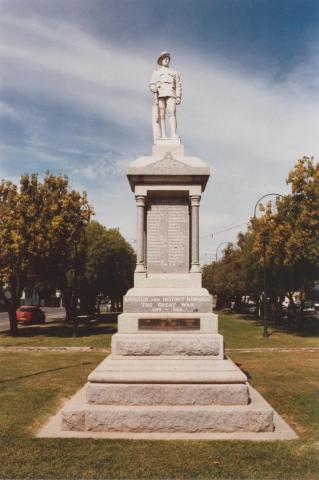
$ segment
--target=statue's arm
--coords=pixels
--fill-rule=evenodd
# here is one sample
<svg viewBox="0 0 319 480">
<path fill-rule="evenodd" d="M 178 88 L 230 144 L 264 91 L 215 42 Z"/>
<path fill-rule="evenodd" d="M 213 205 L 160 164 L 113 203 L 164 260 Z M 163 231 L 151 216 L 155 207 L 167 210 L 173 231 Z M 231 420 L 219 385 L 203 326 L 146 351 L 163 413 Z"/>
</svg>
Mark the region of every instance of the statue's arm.
<svg viewBox="0 0 319 480">
<path fill-rule="evenodd" d="M 152 75 L 151 81 L 149 86 L 151 91 L 151 92 L 156 93 L 158 90 L 158 82 L 157 73 L 155 70 Z"/>
<path fill-rule="evenodd" d="M 182 87 L 180 77 L 178 73 L 176 71 L 176 99 L 179 99 L 179 102 L 177 103 L 180 103 L 182 95 Z"/>
</svg>

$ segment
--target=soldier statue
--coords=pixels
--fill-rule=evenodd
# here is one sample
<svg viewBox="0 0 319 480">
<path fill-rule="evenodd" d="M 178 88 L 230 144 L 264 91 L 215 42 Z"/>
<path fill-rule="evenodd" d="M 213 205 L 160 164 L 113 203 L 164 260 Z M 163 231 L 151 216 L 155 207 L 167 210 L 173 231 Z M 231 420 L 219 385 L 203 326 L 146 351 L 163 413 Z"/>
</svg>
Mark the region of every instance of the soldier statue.
<svg viewBox="0 0 319 480">
<path fill-rule="evenodd" d="M 153 130 L 154 142 L 158 139 L 167 139 L 165 125 L 166 111 L 168 115 L 171 135 L 170 138 L 175 139 L 179 139 L 177 133 L 176 110 L 176 105 L 180 105 L 181 101 L 182 89 L 179 74 L 175 71 L 169 68 L 170 62 L 170 53 L 165 51 L 161 53 L 157 60 L 159 68 L 153 72 L 150 87 L 151 92 L 154 94 L 153 117 Z"/>
</svg>

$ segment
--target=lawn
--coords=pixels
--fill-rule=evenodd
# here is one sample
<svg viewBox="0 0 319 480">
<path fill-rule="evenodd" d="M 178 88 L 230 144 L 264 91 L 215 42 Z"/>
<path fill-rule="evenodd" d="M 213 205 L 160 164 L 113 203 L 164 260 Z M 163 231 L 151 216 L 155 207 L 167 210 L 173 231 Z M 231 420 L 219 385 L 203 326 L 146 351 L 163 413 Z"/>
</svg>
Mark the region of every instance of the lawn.
<svg viewBox="0 0 319 480">
<path fill-rule="evenodd" d="M 247 316 L 234 314 L 230 315 L 219 314 L 219 331 L 224 337 L 226 348 L 262 348 L 269 347 L 274 348 L 278 347 L 283 348 L 294 348 L 319 347 L 319 333 L 318 328 L 311 331 L 305 329 L 300 331 L 289 331 L 285 324 L 279 326 L 270 323 L 269 330 L 269 337 L 263 337 L 263 321 L 252 316 Z"/>
<path fill-rule="evenodd" d="M 300 439 L 292 441 L 268 443 L 213 441 L 148 441 L 69 439 L 38 439 L 33 437 L 39 427 L 60 407 L 64 400 L 84 384 L 88 374 L 102 359 L 104 355 L 96 352 L 75 353 L 39 352 L 25 353 L 7 352 L 0 354 L 0 403 L 1 407 L 0 426 L 0 478 L 87 479 L 293 479 L 312 480 L 318 478 L 319 440 L 319 428 L 318 375 L 319 353 L 301 352 L 297 354 L 278 352 L 272 354 L 235 352 L 232 357 L 250 377 L 250 381 L 298 432 Z"/>
<path fill-rule="evenodd" d="M 77 329 L 77 334 L 75 338 L 73 335 L 73 329 L 72 325 L 67 323 L 63 320 L 50 321 L 42 325 L 19 326 L 19 335 L 16 337 L 9 336 L 9 332 L 0 332 L 0 346 L 18 346 L 41 347 L 97 347 L 110 348 L 111 337 L 117 330 L 117 320 L 115 315 L 104 315 L 100 322 L 80 323 Z"/>
<path fill-rule="evenodd" d="M 101 352 L 1 352 L 0 358 L 0 478 L 87 479 L 251 479 L 319 479 L 319 380 L 318 376 L 319 352 L 302 351 L 296 352 L 266 351 L 257 353 L 236 351 L 230 351 L 231 358 L 245 371 L 250 381 L 297 432 L 300 438 L 293 441 L 268 443 L 214 441 L 143 441 L 76 439 L 37 439 L 34 434 L 61 406 L 65 399 L 73 395 L 85 382 L 88 374 L 106 355 Z M 0 345 L 23 346 L 78 346 L 109 347 L 111 335 L 116 331 L 116 322 L 109 317 L 99 324 L 81 325 L 76 338 L 72 338 L 72 327 L 61 322 L 54 322 L 39 326 L 21 327 L 19 338 L 13 338 L 4 333 L 0 334 Z M 220 331 L 225 337 L 226 346 L 230 348 L 294 347 L 298 348 L 319 346 L 318 336 L 302 333 L 289 333 L 283 328 L 270 328 L 271 335 L 267 338 L 262 337 L 262 324 L 254 319 L 236 315 L 220 315 Z"/>
<path fill-rule="evenodd" d="M 73 337 L 73 326 L 62 321 L 49 322 L 43 325 L 24 326 L 19 328 L 19 337 L 12 337 L 6 332 L 0 333 L 0 346 L 24 346 L 37 347 L 41 346 L 56 347 L 70 347 L 78 346 L 101 347 L 110 348 L 111 336 L 116 332 L 117 326 L 116 317 L 111 315 L 104 315 L 99 323 L 94 322 L 90 325 L 80 324 L 78 331 L 77 337 Z M 269 331 L 271 335 L 265 339 L 262 335 L 263 331 L 262 321 L 255 318 L 241 315 L 227 315 L 219 314 L 219 332 L 224 336 L 226 348 L 287 347 L 299 348 L 308 347 L 319 347 L 319 334 L 316 335 L 312 332 L 303 331 L 299 332 L 289 332 L 282 325 L 281 327 L 270 325 Z"/>
</svg>

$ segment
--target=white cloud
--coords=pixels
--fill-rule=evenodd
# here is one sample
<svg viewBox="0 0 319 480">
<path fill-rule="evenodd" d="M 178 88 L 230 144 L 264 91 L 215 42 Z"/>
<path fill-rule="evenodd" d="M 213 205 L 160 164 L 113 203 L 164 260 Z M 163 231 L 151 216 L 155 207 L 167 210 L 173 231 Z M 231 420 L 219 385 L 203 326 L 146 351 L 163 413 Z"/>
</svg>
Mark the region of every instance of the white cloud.
<svg viewBox="0 0 319 480">
<path fill-rule="evenodd" d="M 9 92 L 11 100 L 17 94 L 47 105 L 46 115 L 50 118 L 50 106 L 66 107 L 80 118 L 92 117 L 105 126 L 108 144 L 103 135 L 79 138 L 78 142 L 57 145 L 41 139 L 47 123 L 27 122 L 28 112 L 20 110 L 18 98 L 15 104 L 0 103 L 0 115 L 14 115 L 26 125 L 27 135 L 26 144 L 29 152 L 42 166 L 58 165 L 68 159 L 67 167 L 72 176 L 72 182 L 83 187 L 97 204 L 100 219 L 108 225 L 120 225 L 129 236 L 135 236 L 132 214 L 134 203 L 127 209 L 127 202 L 134 202 L 124 176 L 126 165 L 137 152 L 145 131 L 151 132 L 150 120 L 151 98 L 147 86 L 158 46 L 149 37 L 144 46 L 139 44 L 139 55 L 134 55 L 109 42 L 90 35 L 76 26 L 43 18 L 18 19 L 4 12 L 0 20 L 1 33 L 0 44 L 0 91 Z M 213 59 L 209 60 L 180 49 L 173 54 L 172 65 L 180 71 L 183 83 L 184 96 L 182 104 L 178 109 L 179 131 L 186 146 L 186 153 L 200 156 L 212 166 L 213 175 L 205 193 L 202 204 L 202 235 L 208 238 L 210 232 L 241 223 L 250 217 L 257 197 L 270 191 L 285 192 L 285 177 L 295 161 L 304 154 L 315 154 L 318 148 L 319 100 L 318 79 L 319 67 L 318 56 L 315 49 L 298 67 L 279 83 L 272 80 L 272 72 L 266 78 L 255 72 L 243 72 L 229 68 Z M 120 152 L 115 161 L 101 152 L 89 157 L 86 163 L 78 164 L 74 159 L 84 142 L 103 149 Z M 210 249 L 220 241 L 235 237 L 231 231 L 214 240 L 203 240 L 203 250 Z M 86 182 L 105 180 L 104 188 L 100 185 L 88 188 Z M 140 155 L 150 151 L 151 141 L 151 136 Z M 3 158 L 13 155 L 12 150 L 3 148 Z M 137 140 L 130 144 L 125 132 L 129 132 Z M 116 135 L 107 131 L 109 123 L 118 131 Z M 56 127 L 69 132 L 61 117 L 61 125 Z M 21 146 L 20 154 L 25 155 L 25 149 Z"/>
<path fill-rule="evenodd" d="M 94 113 L 104 119 L 110 119 L 120 125 L 125 124 L 132 128 L 140 126 L 144 121 L 148 97 L 144 85 L 148 81 L 149 69 L 147 61 L 136 63 L 132 57 L 112 46 L 103 44 L 76 28 L 59 22 L 49 22 L 45 25 L 35 20 L 26 22 L 6 17 L 2 19 L 0 54 L 0 62 L 7 73 L 0 78 L 0 86 L 11 91 L 22 91 L 26 94 L 41 96 L 49 100 L 68 105 L 76 110 L 83 109 L 91 114 Z"/>
<path fill-rule="evenodd" d="M 123 169 L 121 164 L 113 161 L 112 156 L 112 151 L 103 158 L 99 158 L 90 163 L 83 166 L 74 168 L 73 173 L 88 179 L 89 180 L 97 180 L 102 178 L 113 177 L 119 174 L 125 175 L 125 171 Z"/>
<path fill-rule="evenodd" d="M 0 100 L 0 117 L 4 117 L 6 116 L 15 118 L 17 116 L 14 108 L 9 104 Z"/>
</svg>

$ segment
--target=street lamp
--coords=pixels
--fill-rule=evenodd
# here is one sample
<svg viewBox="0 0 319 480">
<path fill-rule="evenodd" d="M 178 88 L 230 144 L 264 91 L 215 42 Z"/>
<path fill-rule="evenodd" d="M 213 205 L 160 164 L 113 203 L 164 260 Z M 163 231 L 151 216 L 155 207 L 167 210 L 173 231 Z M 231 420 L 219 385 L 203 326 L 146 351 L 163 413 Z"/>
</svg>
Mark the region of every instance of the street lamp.
<svg viewBox="0 0 319 480">
<path fill-rule="evenodd" d="M 267 337 L 269 336 L 268 331 L 268 322 L 267 301 L 267 282 L 266 261 L 266 245 L 269 239 L 268 235 L 265 231 L 262 235 L 263 251 L 263 272 L 264 294 L 264 301 L 263 310 L 264 324 L 263 337 Z"/>
<path fill-rule="evenodd" d="M 256 218 L 256 210 L 258 205 L 263 198 L 270 196 L 283 197 L 283 195 L 276 193 L 268 193 L 270 194 L 266 194 L 259 198 L 256 203 L 254 209 L 254 218 Z"/>
<path fill-rule="evenodd" d="M 228 242 L 224 241 L 225 242 L 222 242 L 217 246 L 215 255 L 216 263 L 218 259 L 218 251 L 221 246 L 225 244 L 227 244 L 227 245 L 231 243 L 232 242 Z"/>
<path fill-rule="evenodd" d="M 261 235 L 263 247 L 263 284 L 264 293 L 263 297 L 264 302 L 263 309 L 263 318 L 264 322 L 263 337 L 269 337 L 268 328 L 268 323 L 267 300 L 267 282 L 266 259 L 266 246 L 269 240 L 268 233 L 264 232 Z M 270 193 L 264 195 L 258 199 L 255 205 L 254 210 L 254 219 L 256 219 L 256 210 L 259 203 L 263 198 L 270 196 L 283 197 L 283 195 L 275 193 Z"/>
</svg>

